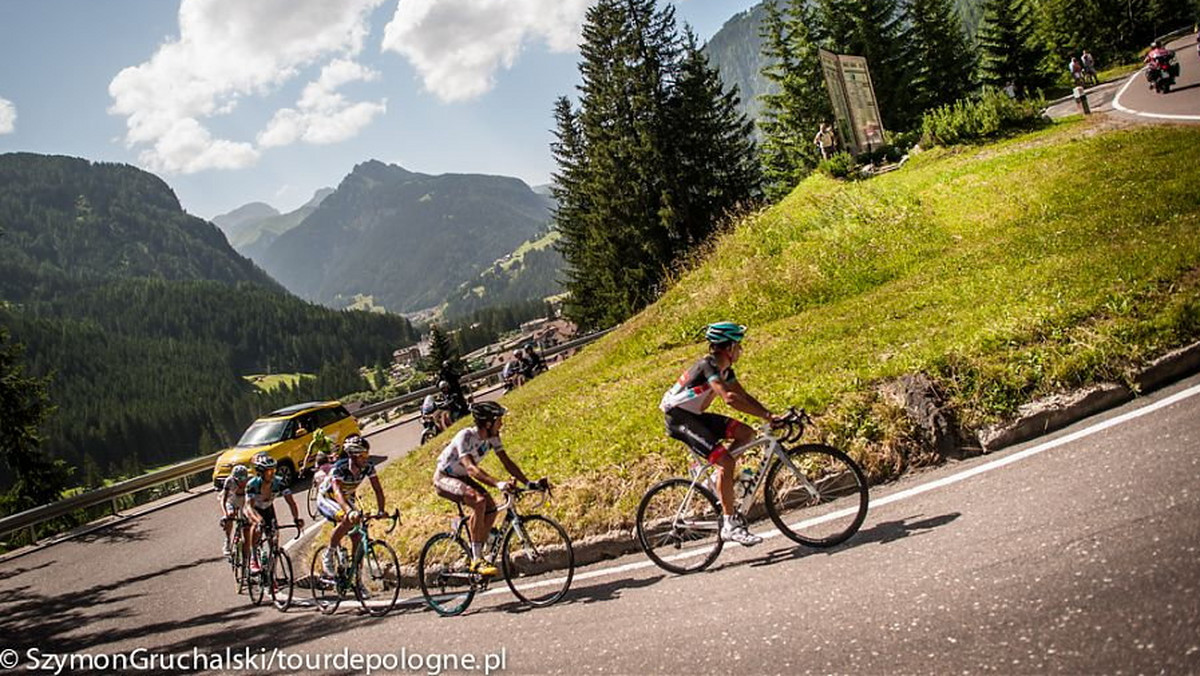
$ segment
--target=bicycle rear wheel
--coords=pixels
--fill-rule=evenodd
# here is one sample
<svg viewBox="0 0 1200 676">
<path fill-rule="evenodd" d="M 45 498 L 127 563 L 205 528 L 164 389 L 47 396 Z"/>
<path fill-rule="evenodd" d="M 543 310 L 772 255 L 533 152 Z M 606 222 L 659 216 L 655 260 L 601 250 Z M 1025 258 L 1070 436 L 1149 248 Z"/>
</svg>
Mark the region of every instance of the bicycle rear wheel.
<svg viewBox="0 0 1200 676">
<path fill-rule="evenodd" d="M 323 569 L 323 556 L 329 545 L 323 545 L 314 552 L 311 562 L 309 583 L 313 598 L 318 610 L 323 614 L 333 614 L 337 609 L 341 601 L 341 591 L 339 581 L 342 577 L 340 566 L 335 556 L 335 574 L 332 579 L 326 576 Z"/>
<path fill-rule="evenodd" d="M 358 579 L 355 588 L 355 593 L 364 610 L 372 616 L 384 616 L 395 606 L 399 593 L 399 580 L 400 570 L 397 556 L 392 548 L 387 543 L 380 541 L 370 541 L 358 570 Z"/>
<path fill-rule="evenodd" d="M 693 486 L 691 481 L 680 478 L 672 478 L 655 485 L 643 497 L 637 511 L 637 532 L 639 541 L 644 551 L 655 564 L 668 571 L 679 574 L 697 572 L 709 566 L 719 554 L 723 545 L 720 535 L 722 517 L 717 498 L 702 485 Z"/>
<path fill-rule="evenodd" d="M 811 443 L 784 450 L 791 465 L 777 460 L 768 472 L 765 495 L 767 511 L 772 521 L 784 535 L 803 545 L 819 548 L 828 548 L 844 542 L 856 533 L 865 520 L 869 501 L 867 480 L 862 471 L 848 455 L 832 447 Z"/>
<path fill-rule="evenodd" d="M 417 575 L 422 594 L 430 608 L 444 616 L 456 615 L 465 611 L 471 602 L 476 590 L 475 575 L 469 571 L 470 551 L 462 540 L 449 533 L 440 533 L 430 538 L 424 546 L 420 555 Z"/>
<path fill-rule="evenodd" d="M 269 572 L 270 594 L 275 607 L 281 611 L 285 611 L 290 607 L 294 593 L 294 579 L 292 563 L 287 553 L 279 549 L 274 552 L 272 564 Z M 264 575 L 269 573 L 264 569 Z"/>
<path fill-rule="evenodd" d="M 570 538 L 560 525 L 547 517 L 534 515 L 521 518 L 519 526 L 515 523 L 505 536 L 502 547 L 502 567 L 506 582 L 514 594 L 525 603 L 537 607 L 550 605 L 561 599 L 569 589 L 574 574 L 574 554 Z"/>
</svg>

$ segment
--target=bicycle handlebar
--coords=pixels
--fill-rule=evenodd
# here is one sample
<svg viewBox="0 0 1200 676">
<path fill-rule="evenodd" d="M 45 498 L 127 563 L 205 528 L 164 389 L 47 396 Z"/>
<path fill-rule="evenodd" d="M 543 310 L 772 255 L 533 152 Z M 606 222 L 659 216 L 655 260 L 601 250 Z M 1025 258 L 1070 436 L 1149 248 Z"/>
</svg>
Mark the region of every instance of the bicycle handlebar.
<svg viewBox="0 0 1200 676">
<path fill-rule="evenodd" d="M 385 533 L 391 533 L 400 521 L 400 514 L 398 509 L 395 509 L 390 513 L 361 514 L 364 521 L 386 519 L 390 519 L 391 523 Z"/>
<path fill-rule="evenodd" d="M 806 426 L 813 421 L 803 409 L 789 407 L 787 414 L 774 421 L 762 424 L 759 428 L 760 434 L 771 435 L 776 430 L 784 430 L 783 434 L 776 436 L 781 442 L 790 444 L 799 441 L 802 436 Z"/>
</svg>

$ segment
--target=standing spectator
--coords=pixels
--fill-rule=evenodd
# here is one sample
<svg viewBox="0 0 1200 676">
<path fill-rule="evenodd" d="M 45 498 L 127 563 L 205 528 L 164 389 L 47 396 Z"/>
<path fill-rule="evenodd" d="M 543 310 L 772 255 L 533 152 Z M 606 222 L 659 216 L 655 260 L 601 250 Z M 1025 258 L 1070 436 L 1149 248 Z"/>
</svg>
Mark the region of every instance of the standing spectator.
<svg viewBox="0 0 1200 676">
<path fill-rule="evenodd" d="M 829 159 L 829 157 L 836 149 L 837 141 L 832 129 L 828 124 L 823 122 L 814 138 L 814 142 L 819 148 L 823 159 Z"/>
<path fill-rule="evenodd" d="M 1099 84 L 1098 77 L 1095 67 L 1094 57 L 1085 49 L 1082 53 L 1080 58 L 1085 82 L 1089 82 L 1093 85 Z"/>
<path fill-rule="evenodd" d="M 1076 86 L 1082 84 L 1083 78 L 1083 68 L 1079 58 L 1073 56 L 1068 66 L 1069 71 L 1072 77 L 1073 82 Z"/>
</svg>

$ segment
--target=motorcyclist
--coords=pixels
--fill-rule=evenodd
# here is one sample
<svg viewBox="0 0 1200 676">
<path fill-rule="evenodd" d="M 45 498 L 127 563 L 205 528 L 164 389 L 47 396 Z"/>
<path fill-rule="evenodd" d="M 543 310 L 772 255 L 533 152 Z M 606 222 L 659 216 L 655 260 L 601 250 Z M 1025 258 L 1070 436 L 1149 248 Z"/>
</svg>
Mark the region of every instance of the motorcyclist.
<svg viewBox="0 0 1200 676">
<path fill-rule="evenodd" d="M 514 351 L 512 360 L 505 363 L 502 373 L 502 376 L 509 390 L 516 388 L 523 384 L 526 378 L 526 368 L 522 355 L 522 351 L 519 349 Z"/>
<path fill-rule="evenodd" d="M 1173 80 L 1174 74 L 1171 67 L 1171 63 L 1174 57 L 1174 53 L 1164 47 L 1160 41 L 1156 40 L 1151 43 L 1151 47 L 1144 60 L 1148 67 L 1146 75 L 1152 89 L 1155 87 L 1155 81 L 1161 78 Z"/>
<path fill-rule="evenodd" d="M 436 395 L 432 393 L 427 395 L 422 402 L 421 409 L 422 415 L 430 417 L 436 426 L 438 432 L 445 430 L 450 424 L 450 415 L 445 393 L 448 389 L 448 384 L 445 380 L 438 383 L 439 391 Z"/>
<path fill-rule="evenodd" d="M 531 341 L 524 347 L 525 361 L 528 366 L 527 373 L 527 377 L 531 377 L 538 372 L 546 370 L 546 364 L 542 358 L 535 349 L 535 344 Z"/>
</svg>

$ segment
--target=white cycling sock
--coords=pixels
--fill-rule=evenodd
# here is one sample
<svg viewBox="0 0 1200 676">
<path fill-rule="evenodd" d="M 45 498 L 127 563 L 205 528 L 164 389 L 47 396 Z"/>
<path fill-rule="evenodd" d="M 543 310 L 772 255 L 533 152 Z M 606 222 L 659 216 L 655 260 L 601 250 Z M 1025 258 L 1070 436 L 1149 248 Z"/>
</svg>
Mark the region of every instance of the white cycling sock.
<svg viewBox="0 0 1200 676">
<path fill-rule="evenodd" d="M 474 559 L 479 559 L 481 555 L 483 543 L 471 542 L 470 545 L 471 554 Z"/>
</svg>

